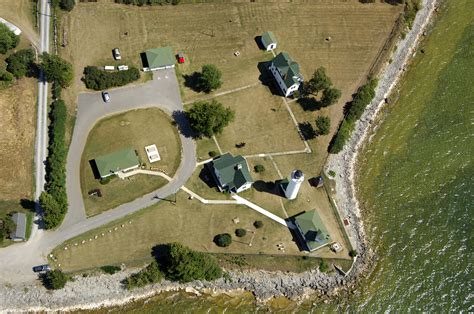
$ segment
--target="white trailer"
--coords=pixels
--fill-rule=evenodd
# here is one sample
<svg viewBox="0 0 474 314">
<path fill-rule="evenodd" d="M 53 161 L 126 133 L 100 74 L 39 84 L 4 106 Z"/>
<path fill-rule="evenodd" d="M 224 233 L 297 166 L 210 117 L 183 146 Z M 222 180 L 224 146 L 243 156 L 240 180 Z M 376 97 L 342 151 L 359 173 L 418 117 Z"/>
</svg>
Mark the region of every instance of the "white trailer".
<svg viewBox="0 0 474 314">
<path fill-rule="evenodd" d="M 108 71 L 112 71 L 115 70 L 115 66 L 104 66 L 104 70 Z"/>
</svg>

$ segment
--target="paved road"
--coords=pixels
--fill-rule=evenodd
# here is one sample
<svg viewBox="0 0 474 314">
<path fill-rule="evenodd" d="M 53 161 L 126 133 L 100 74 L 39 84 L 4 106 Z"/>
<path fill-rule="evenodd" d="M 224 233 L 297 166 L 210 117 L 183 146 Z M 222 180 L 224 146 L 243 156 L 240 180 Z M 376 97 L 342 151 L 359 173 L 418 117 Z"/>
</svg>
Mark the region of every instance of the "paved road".
<svg viewBox="0 0 474 314">
<path fill-rule="evenodd" d="M 105 212 L 92 218 L 86 219 L 80 188 L 80 159 L 84 148 L 88 133 L 96 122 L 105 116 L 137 108 L 157 107 L 162 109 L 174 117 L 184 134 L 188 134 L 189 128 L 185 119 L 180 115 L 172 114 L 183 110 L 179 89 L 174 70 L 165 70 L 156 72 L 153 80 L 141 85 L 127 87 L 109 91 L 111 96 L 111 102 L 106 104 L 102 101 L 100 93 L 86 93 L 79 95 L 78 113 L 68 157 L 67 170 L 67 182 L 69 209 L 64 222 L 58 230 L 43 232 L 26 243 L 13 245 L 0 250 L 0 260 L 3 264 L 0 268 L 0 283 L 5 282 L 15 283 L 29 281 L 37 277 L 31 270 L 31 267 L 45 262 L 47 254 L 56 246 L 70 238 L 101 226 L 109 222 L 156 203 L 158 198 L 164 198 L 178 191 L 193 173 L 196 165 L 195 144 L 191 138 L 180 134 L 182 145 L 182 161 L 173 179 L 170 183 L 154 192 L 148 194 L 131 202 Z"/>
</svg>

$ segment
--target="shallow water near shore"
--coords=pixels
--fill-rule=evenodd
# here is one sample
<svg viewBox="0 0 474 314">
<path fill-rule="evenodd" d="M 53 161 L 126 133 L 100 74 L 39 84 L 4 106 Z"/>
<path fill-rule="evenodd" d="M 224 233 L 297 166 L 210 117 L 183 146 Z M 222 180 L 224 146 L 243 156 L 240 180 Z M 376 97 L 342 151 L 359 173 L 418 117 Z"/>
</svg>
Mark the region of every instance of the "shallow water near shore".
<svg viewBox="0 0 474 314">
<path fill-rule="evenodd" d="M 474 0 L 451 0 L 444 3 L 434 29 L 427 40 L 422 43 L 396 94 L 397 100 L 382 110 L 383 121 L 375 134 L 360 154 L 357 187 L 366 230 L 378 258 L 377 267 L 368 279 L 361 279 L 360 286 L 353 297 L 328 303 L 309 301 L 298 304 L 280 298 L 264 306 L 258 305 L 250 294 L 235 296 L 196 296 L 185 293 L 169 292 L 119 308 L 112 309 L 111 312 L 158 313 L 240 313 L 274 311 L 281 312 L 329 312 L 337 310 L 371 312 L 392 311 L 396 312 L 419 311 L 437 312 L 474 310 L 473 287 L 474 282 L 473 265 L 474 225 L 472 214 L 474 199 L 473 186 L 474 168 L 471 161 L 474 151 L 473 131 L 474 107 L 474 49 Z"/>
</svg>

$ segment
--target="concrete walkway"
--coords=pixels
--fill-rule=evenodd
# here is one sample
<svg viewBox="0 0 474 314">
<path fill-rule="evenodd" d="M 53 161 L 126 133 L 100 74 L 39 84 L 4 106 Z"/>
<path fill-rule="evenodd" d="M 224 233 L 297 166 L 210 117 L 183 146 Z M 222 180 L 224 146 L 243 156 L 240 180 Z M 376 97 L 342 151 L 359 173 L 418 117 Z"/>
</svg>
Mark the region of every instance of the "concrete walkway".
<svg viewBox="0 0 474 314">
<path fill-rule="evenodd" d="M 286 222 L 285 220 L 262 208 L 255 204 L 237 195 L 233 195 L 232 198 L 233 198 L 240 204 L 246 205 L 246 206 L 251 208 L 260 213 L 282 225 L 293 229 L 294 227 Z"/>
</svg>

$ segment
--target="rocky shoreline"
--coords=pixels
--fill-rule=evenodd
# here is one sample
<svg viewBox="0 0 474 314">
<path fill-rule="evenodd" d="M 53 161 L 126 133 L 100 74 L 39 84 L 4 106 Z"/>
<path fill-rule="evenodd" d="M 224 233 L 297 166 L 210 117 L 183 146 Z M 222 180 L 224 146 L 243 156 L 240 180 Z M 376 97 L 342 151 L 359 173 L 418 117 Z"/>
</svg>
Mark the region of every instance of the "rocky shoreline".
<svg viewBox="0 0 474 314">
<path fill-rule="evenodd" d="M 368 246 L 361 217 L 359 204 L 355 196 L 354 178 L 355 174 L 355 163 L 360 146 L 365 140 L 372 123 L 385 103 L 386 98 L 397 83 L 416 47 L 418 42 L 430 20 L 435 8 L 436 0 L 422 0 L 423 8 L 418 12 L 412 29 L 403 40 L 399 40 L 396 52 L 392 56 L 392 62 L 388 64 L 380 75 L 375 97 L 371 104 L 367 107 L 350 140 L 342 152 L 329 158 L 325 170 L 332 170 L 336 172 L 336 199 L 338 206 L 344 210 L 351 223 L 350 235 L 359 254 L 349 274 L 345 276 L 340 274 L 330 275 L 314 270 L 296 274 L 292 273 L 257 271 L 228 271 L 229 276 L 227 280 L 222 278 L 213 282 L 196 281 L 186 284 L 181 284 L 168 281 L 130 291 L 125 289 L 120 282 L 135 270 L 126 270 L 114 275 L 78 276 L 62 290 L 46 291 L 39 282 L 14 285 L 5 285 L 0 287 L 0 311 L 67 311 L 79 309 L 90 309 L 123 305 L 141 299 L 148 298 L 162 292 L 179 290 L 197 295 L 204 294 L 233 294 L 251 291 L 260 303 L 276 297 L 284 297 L 296 301 L 302 301 L 316 294 L 322 297 L 330 297 L 352 291 L 357 283 L 357 278 L 370 272 L 374 264 L 375 256 Z"/>
</svg>

